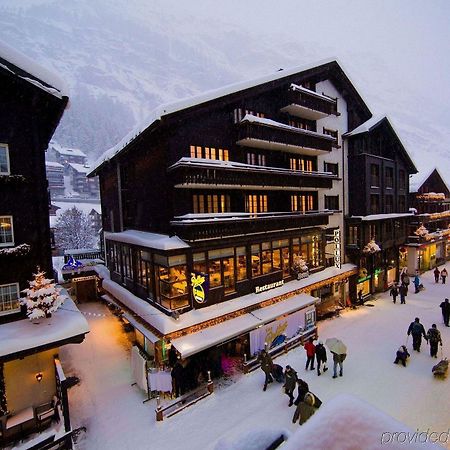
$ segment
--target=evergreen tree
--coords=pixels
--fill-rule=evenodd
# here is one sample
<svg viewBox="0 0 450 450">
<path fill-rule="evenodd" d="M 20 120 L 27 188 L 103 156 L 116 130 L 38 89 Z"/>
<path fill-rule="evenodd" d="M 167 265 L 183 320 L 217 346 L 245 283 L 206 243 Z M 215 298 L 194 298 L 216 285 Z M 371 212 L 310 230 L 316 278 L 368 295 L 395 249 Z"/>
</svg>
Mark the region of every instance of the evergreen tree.
<svg viewBox="0 0 450 450">
<path fill-rule="evenodd" d="M 88 215 L 84 213 L 75 206 L 63 212 L 56 222 L 55 231 L 55 242 L 58 247 L 65 250 L 69 249 L 92 248 L 96 240 Z"/>
<path fill-rule="evenodd" d="M 55 312 L 64 301 L 65 297 L 60 294 L 60 290 L 56 288 L 52 280 L 45 278 L 45 272 L 40 271 L 38 266 L 38 272 L 34 276 L 34 281 L 29 281 L 30 288 L 21 291 L 26 293 L 26 297 L 21 300 L 22 304 L 25 304 L 27 308 L 27 316 L 31 320 L 43 317 L 50 317 L 51 313 Z"/>
</svg>

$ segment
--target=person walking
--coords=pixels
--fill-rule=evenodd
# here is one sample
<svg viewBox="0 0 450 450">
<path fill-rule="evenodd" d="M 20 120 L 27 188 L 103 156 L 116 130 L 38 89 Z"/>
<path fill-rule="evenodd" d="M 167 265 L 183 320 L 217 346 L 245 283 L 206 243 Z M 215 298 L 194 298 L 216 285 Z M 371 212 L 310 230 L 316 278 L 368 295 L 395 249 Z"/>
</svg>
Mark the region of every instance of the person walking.
<svg viewBox="0 0 450 450">
<path fill-rule="evenodd" d="M 294 403 L 296 406 L 303 400 L 305 396 L 309 391 L 309 387 L 307 383 L 303 380 L 299 378 L 297 380 L 298 391 L 297 392 L 297 397 Z"/>
<path fill-rule="evenodd" d="M 333 356 L 334 369 L 334 373 L 332 378 L 337 378 L 337 370 L 338 364 L 340 369 L 339 373 L 339 376 L 342 377 L 343 375 L 343 363 L 346 357 L 346 354 L 338 354 L 334 352 L 332 352 Z"/>
<path fill-rule="evenodd" d="M 391 289 L 390 291 L 390 295 L 393 299 L 393 302 L 395 305 L 397 297 L 399 293 L 398 288 L 396 284 L 394 284 Z"/>
<path fill-rule="evenodd" d="M 265 380 L 264 384 L 263 391 L 266 391 L 267 387 L 268 384 L 273 382 L 273 379 L 271 374 L 273 370 L 273 362 L 271 357 L 269 353 L 264 349 L 263 349 L 260 353 L 258 357 L 258 361 L 261 365 L 261 369 L 262 369 L 265 375 Z"/>
<path fill-rule="evenodd" d="M 407 286 L 403 283 L 402 283 L 399 289 L 400 301 L 401 304 L 406 304 L 406 298 L 408 290 Z"/>
<path fill-rule="evenodd" d="M 450 305 L 449 300 L 447 297 L 440 305 L 442 312 L 443 319 L 445 326 L 449 327 L 450 311 Z"/>
<path fill-rule="evenodd" d="M 448 273 L 445 267 L 444 268 L 443 270 L 442 268 L 441 274 L 442 284 L 445 284 L 446 283 L 446 279 L 448 275 Z"/>
<path fill-rule="evenodd" d="M 313 342 L 313 337 L 310 337 L 306 343 L 305 342 L 304 347 L 306 352 L 307 358 L 305 369 L 306 370 L 308 370 L 309 365 L 311 370 L 312 370 L 316 369 L 314 368 L 315 350 L 315 346 Z"/>
<path fill-rule="evenodd" d="M 420 292 L 420 279 L 417 273 L 414 278 L 413 283 L 415 287 L 415 292 L 416 294 Z"/>
<path fill-rule="evenodd" d="M 324 372 L 328 370 L 326 366 L 327 358 L 326 349 L 324 346 L 322 341 L 319 341 L 315 349 L 316 358 L 317 366 L 317 375 L 320 376 L 321 374 L 321 370 L 320 370 L 323 363 L 323 370 Z"/>
<path fill-rule="evenodd" d="M 417 351 L 418 352 L 420 352 L 420 348 L 422 339 L 422 335 L 427 341 L 428 339 L 423 326 L 420 322 L 420 319 L 416 317 L 414 321 L 409 326 L 407 333 L 408 336 L 412 334 L 413 344 L 413 349 Z"/>
<path fill-rule="evenodd" d="M 302 425 L 304 423 L 313 415 L 320 405 L 316 405 L 316 397 L 312 393 L 308 392 L 305 396 L 303 400 L 298 404 L 292 420 L 293 423 L 296 423 L 299 419 L 299 425 Z"/>
<path fill-rule="evenodd" d="M 439 281 L 440 276 L 440 272 L 437 266 L 436 266 L 433 272 L 434 274 L 435 279 L 435 283 L 438 283 Z"/>
<path fill-rule="evenodd" d="M 440 342 L 441 347 L 442 345 L 442 341 L 440 332 L 437 328 L 436 324 L 432 324 L 432 327 L 428 330 L 427 334 L 427 338 L 430 345 L 430 356 L 436 358 L 437 358 L 438 346 Z"/>
<path fill-rule="evenodd" d="M 284 371 L 285 378 L 285 382 L 283 386 L 285 390 L 285 394 L 288 395 L 288 396 L 290 400 L 288 406 L 290 407 L 292 406 L 294 401 L 294 397 L 293 393 L 297 384 L 297 373 L 290 365 L 286 365 L 285 372 Z"/>
</svg>

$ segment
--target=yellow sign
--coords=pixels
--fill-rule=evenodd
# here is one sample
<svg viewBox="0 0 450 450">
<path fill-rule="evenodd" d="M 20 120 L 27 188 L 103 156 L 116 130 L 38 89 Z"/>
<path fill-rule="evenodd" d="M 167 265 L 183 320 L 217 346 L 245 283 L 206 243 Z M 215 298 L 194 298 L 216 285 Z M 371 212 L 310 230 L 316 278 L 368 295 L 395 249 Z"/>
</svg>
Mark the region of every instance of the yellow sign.
<svg viewBox="0 0 450 450">
<path fill-rule="evenodd" d="M 194 300 L 198 303 L 204 303 L 206 299 L 205 291 L 203 286 L 205 282 L 205 276 L 203 276 L 199 274 L 191 273 L 191 283 Z"/>
</svg>

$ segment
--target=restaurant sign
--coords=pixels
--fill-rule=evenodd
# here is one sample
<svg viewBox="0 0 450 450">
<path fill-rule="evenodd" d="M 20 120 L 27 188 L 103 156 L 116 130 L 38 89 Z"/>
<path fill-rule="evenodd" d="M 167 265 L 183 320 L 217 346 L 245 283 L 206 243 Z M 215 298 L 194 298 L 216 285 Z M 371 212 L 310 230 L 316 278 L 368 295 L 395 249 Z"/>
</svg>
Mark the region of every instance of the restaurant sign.
<svg viewBox="0 0 450 450">
<path fill-rule="evenodd" d="M 255 289 L 255 293 L 260 293 L 274 288 L 279 287 L 284 285 L 284 280 L 280 280 L 278 281 L 260 286 L 256 286 Z"/>
<path fill-rule="evenodd" d="M 334 257 L 335 267 L 339 269 L 341 268 L 341 241 L 340 230 L 335 228 L 334 233 Z"/>
<path fill-rule="evenodd" d="M 193 297 L 196 302 L 200 304 L 206 303 L 209 286 L 209 275 L 199 272 L 191 272 L 191 285 L 192 289 Z"/>
</svg>

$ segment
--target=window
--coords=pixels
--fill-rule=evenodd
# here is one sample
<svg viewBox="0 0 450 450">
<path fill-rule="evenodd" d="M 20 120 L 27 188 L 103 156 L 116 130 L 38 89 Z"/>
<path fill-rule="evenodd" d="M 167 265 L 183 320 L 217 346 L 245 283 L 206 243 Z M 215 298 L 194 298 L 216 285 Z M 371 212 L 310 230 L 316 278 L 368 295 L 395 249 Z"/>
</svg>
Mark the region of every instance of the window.
<svg viewBox="0 0 450 450">
<path fill-rule="evenodd" d="M 208 252 L 209 284 L 211 288 L 220 286 L 224 287 L 225 294 L 235 292 L 235 250 L 231 248 L 212 250 Z"/>
<path fill-rule="evenodd" d="M 379 187 L 380 185 L 380 169 L 379 165 L 375 164 L 371 164 L 370 166 L 371 180 L 371 187 Z"/>
<path fill-rule="evenodd" d="M 9 156 L 9 149 L 7 145 L 5 144 L 0 144 L 0 175 L 10 175 Z"/>
<path fill-rule="evenodd" d="M 246 212 L 251 213 L 256 213 L 267 212 L 268 210 L 268 204 L 267 195 L 247 195 L 246 198 Z"/>
<path fill-rule="evenodd" d="M 210 147 L 205 147 L 190 145 L 190 158 L 199 158 L 216 160 L 229 161 L 229 150 L 225 149 Z"/>
<path fill-rule="evenodd" d="M 351 245 L 358 245 L 358 226 L 349 226 L 348 229 L 348 244 Z"/>
<path fill-rule="evenodd" d="M 151 269 L 151 256 L 149 252 L 140 250 L 138 253 L 139 258 L 137 270 L 137 280 L 138 284 L 145 288 L 149 296 L 152 290 L 151 287 L 152 278 Z"/>
<path fill-rule="evenodd" d="M 334 175 L 338 176 L 339 174 L 339 167 L 337 163 L 332 163 L 324 162 L 324 171 L 326 172 L 330 172 Z"/>
<path fill-rule="evenodd" d="M 248 152 L 247 155 L 247 164 L 252 165 L 262 166 L 266 166 L 266 156 L 262 154 Z"/>
<path fill-rule="evenodd" d="M 371 224 L 370 226 L 369 224 L 369 239 L 375 239 L 377 235 L 376 225 L 375 224 Z"/>
<path fill-rule="evenodd" d="M 20 311 L 20 304 L 19 297 L 20 299 L 19 288 L 19 283 L 11 283 L 13 284 L 0 285 L 0 315 L 12 313 Z"/>
<path fill-rule="evenodd" d="M 297 119 L 290 119 L 288 123 L 290 127 L 291 126 L 297 128 L 311 131 L 315 131 L 314 121 L 309 120 L 305 119 L 301 120 Z"/>
<path fill-rule="evenodd" d="M 323 127 L 323 134 L 326 135 L 330 136 L 334 138 L 333 146 L 339 148 L 338 143 L 338 131 L 336 130 L 326 129 L 328 128 Z"/>
<path fill-rule="evenodd" d="M 12 216 L 0 216 L 0 247 L 11 246 L 15 245 L 14 244 L 13 221 Z"/>
<path fill-rule="evenodd" d="M 393 195 L 386 195 L 385 198 L 385 212 L 388 213 L 392 213 L 393 211 Z"/>
<path fill-rule="evenodd" d="M 221 195 L 217 194 L 206 195 L 202 194 L 193 194 L 193 213 L 222 213 L 230 211 L 230 196 L 222 194 Z"/>
<path fill-rule="evenodd" d="M 386 188 L 393 188 L 393 168 L 390 167 L 386 167 L 385 172 L 385 184 Z"/>
<path fill-rule="evenodd" d="M 406 189 L 406 178 L 405 171 L 403 170 L 399 170 L 399 188 L 402 189 Z"/>
<path fill-rule="evenodd" d="M 283 276 L 289 276 L 289 253 L 288 240 L 280 240 L 282 241 L 264 242 L 257 244 L 252 244 L 251 250 L 252 277 L 258 276 L 262 274 L 266 274 L 283 269 Z M 285 257 L 288 259 L 283 260 Z"/>
<path fill-rule="evenodd" d="M 309 158 L 304 157 L 304 158 L 289 158 L 290 168 L 292 170 L 304 171 L 308 171 L 310 172 L 316 170 L 316 165 L 315 160 Z"/>
<path fill-rule="evenodd" d="M 331 210 L 335 210 L 335 211 L 339 210 L 339 196 L 329 196 L 325 195 L 324 197 L 325 201 L 325 209 Z"/>
<path fill-rule="evenodd" d="M 371 194 L 370 197 L 370 213 L 373 214 L 378 214 L 380 211 L 380 202 L 379 195 L 377 194 Z"/>
<path fill-rule="evenodd" d="M 309 194 L 304 193 L 304 194 L 291 195 L 291 211 L 299 211 L 305 213 L 306 211 L 315 210 L 316 200 L 315 202 L 316 193 L 307 193 Z"/>
<path fill-rule="evenodd" d="M 399 212 L 404 212 L 406 209 L 406 197 L 404 195 L 400 195 L 398 198 L 399 210 Z"/>
</svg>

